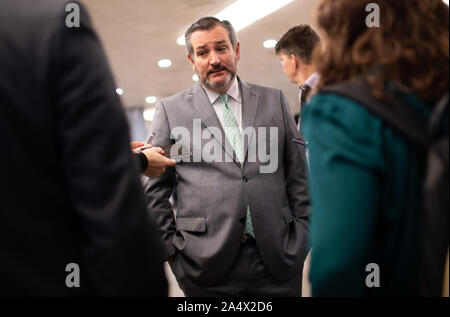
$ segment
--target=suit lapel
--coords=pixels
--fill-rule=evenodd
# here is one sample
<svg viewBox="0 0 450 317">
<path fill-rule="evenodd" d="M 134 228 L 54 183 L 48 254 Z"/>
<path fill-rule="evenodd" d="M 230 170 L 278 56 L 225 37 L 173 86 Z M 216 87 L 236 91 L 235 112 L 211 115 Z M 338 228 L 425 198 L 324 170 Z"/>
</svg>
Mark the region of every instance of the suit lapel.
<svg viewBox="0 0 450 317">
<path fill-rule="evenodd" d="M 222 147 L 226 153 L 232 157 L 234 162 L 240 167 L 240 164 L 237 159 L 231 145 L 228 141 L 226 137 L 225 132 L 222 127 L 216 113 L 207 96 L 202 86 L 197 82 L 193 88 L 193 105 L 202 121 L 206 127 L 216 139 Z M 222 135 L 220 136 L 213 133 L 214 129 L 209 128 L 214 127 L 220 129 Z"/>
<path fill-rule="evenodd" d="M 242 109 L 242 119 L 243 131 L 247 128 L 251 128 L 249 130 L 247 142 L 243 138 L 244 144 L 244 163 L 246 158 L 248 150 L 248 146 L 250 143 L 253 136 L 253 129 L 257 111 L 258 109 L 258 101 L 259 97 L 255 89 L 251 86 L 244 82 L 239 79 L 239 82 L 241 87 Z"/>
</svg>

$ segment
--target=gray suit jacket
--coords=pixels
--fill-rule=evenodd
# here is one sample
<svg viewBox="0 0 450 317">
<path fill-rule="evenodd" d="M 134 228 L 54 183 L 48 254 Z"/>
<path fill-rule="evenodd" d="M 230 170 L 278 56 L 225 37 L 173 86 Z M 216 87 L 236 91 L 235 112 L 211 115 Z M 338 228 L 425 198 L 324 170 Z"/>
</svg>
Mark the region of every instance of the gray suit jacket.
<svg viewBox="0 0 450 317">
<path fill-rule="evenodd" d="M 159 178 L 144 181 L 148 204 L 148 209 L 156 215 L 167 257 L 175 254 L 174 275 L 183 274 L 199 284 L 212 285 L 221 279 L 233 263 L 238 252 L 242 234 L 245 225 L 246 207 L 250 207 L 257 245 L 264 263 L 270 273 L 281 280 L 286 280 L 301 272 L 308 247 L 308 228 L 309 206 L 304 149 L 290 140 L 299 136 L 294 120 L 283 93 L 279 90 L 246 83 L 239 80 L 242 100 L 242 128 L 255 127 L 248 140 L 258 140 L 263 132 L 257 128 L 276 127 L 279 134 L 272 133 L 262 145 L 278 144 L 271 160 L 278 158 L 276 170 L 271 173 L 261 173 L 260 167 L 270 163 L 263 163 L 258 155 L 254 159 L 256 149 L 245 142 L 245 160 L 242 165 L 236 159 L 215 112 L 203 88 L 197 83 L 194 87 L 158 102 L 151 128 L 156 135 L 152 143 L 160 146 L 177 142 L 195 151 L 194 141 L 200 143 L 200 133 L 193 127 L 195 118 L 204 136 L 212 132 L 211 138 L 201 141 L 202 148 L 213 141 L 222 152 L 226 162 L 207 162 L 202 158 L 201 162 L 182 162 L 169 169 Z M 180 127 L 187 129 L 191 140 L 175 135 L 171 138 L 171 132 Z M 169 199 L 175 190 L 177 203 L 176 220 Z"/>
</svg>

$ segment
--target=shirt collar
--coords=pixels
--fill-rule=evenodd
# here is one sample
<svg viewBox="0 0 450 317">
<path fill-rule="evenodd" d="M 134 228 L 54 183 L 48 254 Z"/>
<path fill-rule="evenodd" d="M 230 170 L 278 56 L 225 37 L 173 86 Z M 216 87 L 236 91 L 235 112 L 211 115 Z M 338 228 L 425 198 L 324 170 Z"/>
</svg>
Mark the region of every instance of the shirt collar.
<svg viewBox="0 0 450 317">
<path fill-rule="evenodd" d="M 239 88 L 237 76 L 233 79 L 233 83 L 226 93 L 229 97 L 231 97 L 235 100 L 240 103 L 241 101 Z M 221 95 L 207 88 L 202 85 L 212 105 L 213 104 L 214 104 L 218 98 Z"/>
<path fill-rule="evenodd" d="M 320 78 L 319 73 L 315 72 L 313 74 L 309 76 L 309 78 L 305 81 L 305 85 L 310 86 L 308 87 L 314 88 L 317 84 Z"/>
</svg>

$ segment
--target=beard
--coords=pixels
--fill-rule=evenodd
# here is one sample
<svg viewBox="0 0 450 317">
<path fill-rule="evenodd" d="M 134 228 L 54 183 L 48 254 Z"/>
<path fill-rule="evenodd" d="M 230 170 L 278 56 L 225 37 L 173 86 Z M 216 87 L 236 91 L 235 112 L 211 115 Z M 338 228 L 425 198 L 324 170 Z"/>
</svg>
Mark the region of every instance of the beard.
<svg viewBox="0 0 450 317">
<path fill-rule="evenodd" d="M 222 67 L 218 67 L 212 71 L 209 72 L 204 80 L 202 81 L 204 85 L 211 89 L 220 89 L 228 85 L 234 78 L 236 74 L 235 72 L 232 72 L 226 68 L 221 66 Z M 212 82 L 208 79 L 208 75 L 215 71 L 220 71 L 218 70 L 223 70 L 227 72 L 227 76 L 225 80 L 222 82 L 218 82 L 214 83 Z"/>
</svg>

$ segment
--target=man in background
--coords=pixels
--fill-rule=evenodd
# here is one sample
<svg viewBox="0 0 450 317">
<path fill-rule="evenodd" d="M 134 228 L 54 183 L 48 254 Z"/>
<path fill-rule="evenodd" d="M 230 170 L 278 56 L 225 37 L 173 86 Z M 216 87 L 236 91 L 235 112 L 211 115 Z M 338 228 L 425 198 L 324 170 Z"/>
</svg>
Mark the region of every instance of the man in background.
<svg viewBox="0 0 450 317">
<path fill-rule="evenodd" d="M 300 130 L 300 118 L 301 112 L 307 101 L 312 90 L 319 80 L 319 76 L 312 63 L 312 57 L 315 47 L 320 43 L 320 39 L 316 32 L 308 25 L 300 25 L 292 28 L 285 33 L 277 43 L 275 50 L 280 59 L 284 71 L 292 83 L 297 84 L 299 88 L 299 94 L 300 112 L 294 116 Z"/>
<path fill-rule="evenodd" d="M 0 296 L 167 296 L 167 285 L 163 270 L 160 245 L 156 227 L 149 218 L 142 189 L 130 150 L 128 128 L 120 101 L 115 92 L 115 85 L 100 42 L 83 7 L 75 3 L 79 10 L 80 22 L 77 27 L 68 27 L 66 23 L 68 1 L 52 0 L 1 0 L 0 5 L 0 129 L 2 154 L 0 160 Z"/>
</svg>

